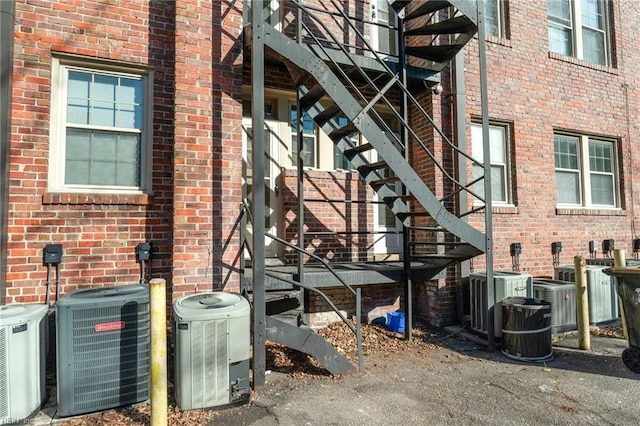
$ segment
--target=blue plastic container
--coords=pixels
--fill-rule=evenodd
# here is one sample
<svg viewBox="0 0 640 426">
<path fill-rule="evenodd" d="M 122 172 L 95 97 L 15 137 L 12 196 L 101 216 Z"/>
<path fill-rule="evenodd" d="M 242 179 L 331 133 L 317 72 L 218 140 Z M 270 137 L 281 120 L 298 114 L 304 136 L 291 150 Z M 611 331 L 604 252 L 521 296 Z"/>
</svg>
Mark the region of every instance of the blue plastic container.
<svg viewBox="0 0 640 426">
<path fill-rule="evenodd" d="M 401 312 L 387 312 L 387 329 L 390 331 L 402 333 L 405 331 L 405 314 Z"/>
</svg>

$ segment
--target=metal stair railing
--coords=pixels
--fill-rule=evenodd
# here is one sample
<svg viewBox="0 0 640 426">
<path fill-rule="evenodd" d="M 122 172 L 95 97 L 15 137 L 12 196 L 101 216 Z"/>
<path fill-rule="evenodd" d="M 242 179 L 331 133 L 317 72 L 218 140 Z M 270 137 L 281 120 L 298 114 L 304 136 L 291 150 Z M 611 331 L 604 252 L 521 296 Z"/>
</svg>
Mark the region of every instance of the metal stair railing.
<svg viewBox="0 0 640 426">
<path fill-rule="evenodd" d="M 279 275 L 265 271 L 265 275 L 273 278 L 318 294 L 331 308 L 347 326 L 355 336 L 358 355 L 358 368 L 361 372 L 364 366 L 362 346 L 361 321 L 361 288 L 354 289 L 348 284 L 344 280 L 335 270 L 330 264 L 320 257 L 283 239 L 269 233 L 265 233 L 265 236 L 277 242 L 313 258 L 319 261 L 340 283 L 345 288 L 352 294 L 356 300 L 356 306 L 355 310 L 356 317 L 355 326 L 342 314 L 338 308 L 325 293 L 318 289 L 301 283 L 297 281 L 288 279 Z M 253 223 L 253 218 L 251 212 L 245 201 L 241 205 L 240 219 L 246 214 L 248 219 L 248 223 Z M 241 235 L 240 253 L 246 248 L 251 253 L 250 249 L 245 238 Z"/>
<path fill-rule="evenodd" d="M 386 62 L 373 48 L 353 21 L 339 6 L 335 0 L 328 0 L 337 11 L 332 13 L 324 9 L 308 5 L 304 5 L 302 0 L 291 1 L 303 12 L 301 28 L 306 31 L 305 38 L 301 33 L 295 36 L 306 42 L 313 40 L 323 54 L 333 65 L 332 70 L 338 73 L 343 80 L 364 104 L 361 114 L 372 110 L 378 124 L 382 125 L 389 134 L 395 141 L 397 145 L 402 146 L 401 142 L 394 134 L 385 121 L 372 106 L 379 101 L 383 102 L 408 132 L 411 137 L 425 153 L 448 181 L 452 183 L 458 191 L 465 191 L 483 203 L 485 202 L 484 197 L 473 190 L 471 184 L 463 184 L 450 174 L 437 159 L 425 143 L 405 121 L 389 99 L 384 94 L 392 87 L 398 88 L 417 111 L 425 118 L 447 146 L 461 156 L 467 159 L 473 164 L 484 167 L 484 164 L 463 151 L 452 142 L 438 126 L 405 85 L 401 84 L 397 74 L 388 66 Z M 385 72 L 384 74 L 391 79 L 382 87 L 378 87 L 371 78 L 353 58 L 353 56 L 320 17 L 312 13 L 339 15 L 348 24 L 351 31 L 357 36 L 363 47 L 375 60 Z M 373 88 L 376 94 L 372 100 L 368 100 L 365 94 L 349 76 L 335 59 L 333 54 L 325 47 L 326 43 L 336 46 L 351 63 L 365 82 L 367 87 Z M 321 40 L 305 20 L 305 16 L 323 29 L 331 38 Z M 331 39 L 331 43 L 325 42 Z M 401 149 L 407 149 L 403 145 Z M 472 182 L 478 182 L 478 178 Z M 435 16 L 434 12 L 431 16 Z"/>
</svg>

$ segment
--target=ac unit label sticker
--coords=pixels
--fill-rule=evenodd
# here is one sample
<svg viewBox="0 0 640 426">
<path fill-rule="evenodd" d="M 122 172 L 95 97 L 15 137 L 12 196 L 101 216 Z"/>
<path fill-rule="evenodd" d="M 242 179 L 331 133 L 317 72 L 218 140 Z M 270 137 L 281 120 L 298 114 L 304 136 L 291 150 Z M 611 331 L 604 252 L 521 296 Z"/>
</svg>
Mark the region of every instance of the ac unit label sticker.
<svg viewBox="0 0 640 426">
<path fill-rule="evenodd" d="M 113 322 L 96 324 L 94 328 L 95 332 L 103 332 L 110 331 L 121 330 L 125 328 L 125 322 L 123 321 L 117 321 Z"/>
</svg>

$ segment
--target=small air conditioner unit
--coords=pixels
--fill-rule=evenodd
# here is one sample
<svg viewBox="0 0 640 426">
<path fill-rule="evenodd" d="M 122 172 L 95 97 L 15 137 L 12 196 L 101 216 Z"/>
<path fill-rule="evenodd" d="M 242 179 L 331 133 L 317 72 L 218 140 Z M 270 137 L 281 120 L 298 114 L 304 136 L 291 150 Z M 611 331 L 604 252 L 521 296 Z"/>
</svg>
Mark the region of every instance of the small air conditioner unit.
<svg viewBox="0 0 640 426">
<path fill-rule="evenodd" d="M 57 305 L 57 341 L 57 381 L 58 415 L 67 416 L 103 410 L 148 400 L 150 393 L 150 312 L 148 287 L 140 285 L 74 290 L 60 299 Z"/>
<path fill-rule="evenodd" d="M 30 417 L 37 412 L 44 400 L 46 387 L 45 376 L 45 335 L 44 331 L 45 323 L 44 318 L 48 310 L 47 305 L 7 305 L 0 307 L 0 424 L 28 423 L 24 420 Z"/>
<path fill-rule="evenodd" d="M 494 294 L 495 298 L 494 311 L 494 333 L 495 337 L 502 337 L 502 306 L 500 302 L 505 298 L 510 297 L 532 297 L 532 276 L 528 274 L 508 271 L 494 271 Z M 488 334 L 488 319 L 487 315 L 488 301 L 486 271 L 470 273 L 470 289 L 471 329 L 484 334 Z"/>
<path fill-rule="evenodd" d="M 585 258 L 586 265 L 602 266 L 613 267 L 614 265 L 614 259 L 610 258 Z M 625 259 L 626 266 L 636 266 L 640 265 L 640 260 L 631 258 L 632 259 Z"/>
<path fill-rule="evenodd" d="M 614 282 L 612 277 L 603 273 L 608 266 L 586 265 L 589 320 L 590 325 L 599 325 L 611 322 L 617 320 L 618 316 L 618 301 Z M 562 265 L 555 268 L 555 279 L 563 281 L 567 281 L 575 283 L 575 269 L 574 265 Z"/>
<path fill-rule="evenodd" d="M 548 301 L 551 305 L 551 330 L 552 334 L 564 331 L 577 330 L 575 284 L 570 282 L 546 279 L 533 279 L 533 298 Z"/>
<path fill-rule="evenodd" d="M 250 306 L 247 300 L 239 294 L 224 292 L 210 292 L 186 296 L 176 299 L 173 305 L 175 324 L 176 347 L 175 351 L 175 393 L 177 405 L 184 410 L 204 408 L 223 408 L 248 402 L 250 395 L 249 373 L 250 365 Z"/>
</svg>

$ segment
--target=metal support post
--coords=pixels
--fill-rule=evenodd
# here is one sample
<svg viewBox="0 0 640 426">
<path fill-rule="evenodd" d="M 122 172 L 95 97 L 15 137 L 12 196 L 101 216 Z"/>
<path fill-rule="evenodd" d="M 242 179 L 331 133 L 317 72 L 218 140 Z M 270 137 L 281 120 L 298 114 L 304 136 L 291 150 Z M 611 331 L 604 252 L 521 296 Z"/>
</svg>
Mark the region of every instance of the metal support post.
<svg viewBox="0 0 640 426">
<path fill-rule="evenodd" d="M 265 181 L 265 164 L 264 95 L 264 44 L 265 32 L 263 10 L 258 3 L 254 3 L 252 10 L 251 78 L 252 82 L 252 127 L 253 131 L 252 144 L 253 181 L 252 196 L 253 220 L 253 331 L 253 388 L 258 389 L 265 385 L 266 365 L 266 313 L 265 290 Z"/>
</svg>

